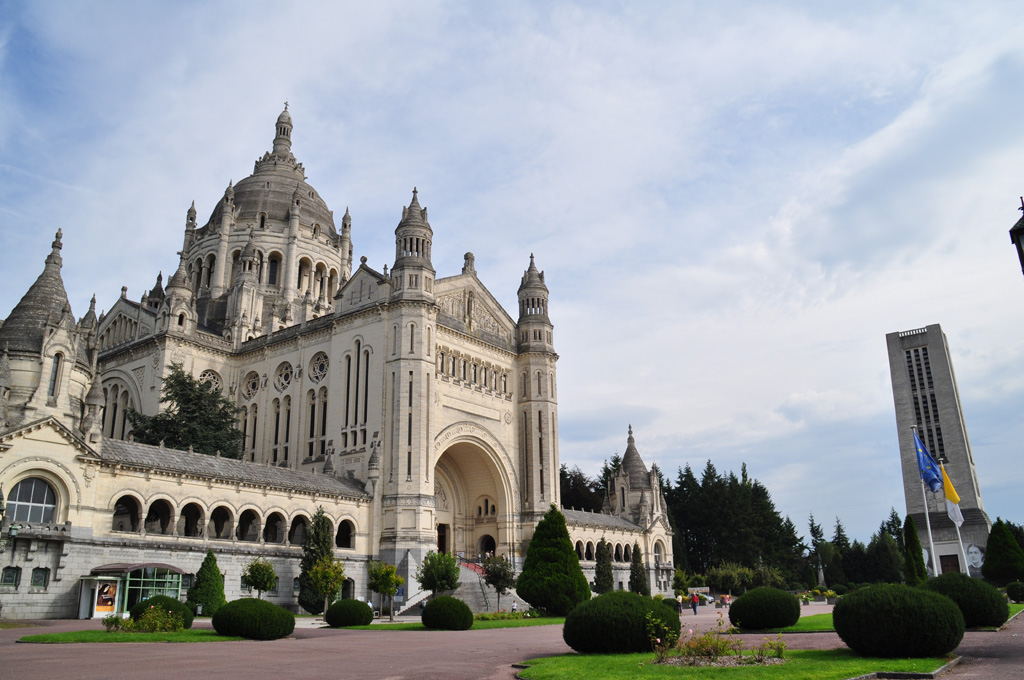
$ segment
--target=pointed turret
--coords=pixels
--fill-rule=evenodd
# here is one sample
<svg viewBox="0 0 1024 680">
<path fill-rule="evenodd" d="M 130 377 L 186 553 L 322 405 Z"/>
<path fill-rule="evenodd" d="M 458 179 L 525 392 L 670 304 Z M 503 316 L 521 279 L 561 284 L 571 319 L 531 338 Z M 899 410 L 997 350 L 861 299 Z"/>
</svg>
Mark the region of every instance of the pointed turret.
<svg viewBox="0 0 1024 680">
<path fill-rule="evenodd" d="M 187 212 L 185 231 L 183 246 L 183 252 L 187 253 L 195 241 L 195 231 L 197 226 L 196 221 L 197 212 L 195 206 L 195 201 L 193 200 L 190 207 Z"/>
<path fill-rule="evenodd" d="M 621 469 L 628 474 L 630 488 L 636 490 L 650 488 L 650 481 L 648 471 L 636 448 L 632 428 L 630 424 L 628 432 L 627 447 L 622 459 L 621 465 Z"/>
<path fill-rule="evenodd" d="M 408 207 L 403 207 L 402 217 L 395 231 L 396 249 L 395 261 L 392 270 L 392 298 L 411 299 L 433 301 L 433 280 L 435 273 L 431 261 L 431 245 L 433 233 L 428 221 L 426 208 L 421 207 L 418 198 L 418 191 L 414 187 L 412 199 Z"/>
<path fill-rule="evenodd" d="M 11 352 L 37 354 L 42 350 L 46 328 L 53 324 L 66 324 L 71 331 L 74 327 L 73 318 L 65 318 L 65 310 L 71 309 L 61 275 L 62 260 L 61 256 L 62 240 L 62 231 L 58 230 L 51 247 L 51 252 L 45 260 L 44 270 L 8 316 L 0 328 L 0 345 L 7 344 Z"/>
<path fill-rule="evenodd" d="M 539 271 L 535 263 L 534 256 L 531 252 L 528 269 L 524 273 L 518 291 L 519 308 L 518 333 L 518 344 L 520 352 L 553 352 L 553 328 L 548 313 L 549 292 L 546 285 L 543 271 Z"/>
</svg>

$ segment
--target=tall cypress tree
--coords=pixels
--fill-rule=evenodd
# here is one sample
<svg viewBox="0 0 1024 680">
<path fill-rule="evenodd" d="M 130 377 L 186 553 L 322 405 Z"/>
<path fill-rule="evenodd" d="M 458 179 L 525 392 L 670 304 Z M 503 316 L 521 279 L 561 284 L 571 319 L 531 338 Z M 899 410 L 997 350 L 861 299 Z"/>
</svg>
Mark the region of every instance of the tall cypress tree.
<svg viewBox="0 0 1024 680">
<path fill-rule="evenodd" d="M 610 592 L 614 587 L 614 580 L 613 575 L 611 546 L 602 538 L 597 545 L 596 555 L 594 591 L 599 594 Z"/>
<path fill-rule="evenodd" d="M 629 590 L 644 596 L 650 596 L 649 582 L 647 576 L 646 569 L 643 562 L 643 551 L 635 541 L 633 548 L 630 571 L 629 586 Z"/>
<path fill-rule="evenodd" d="M 202 607 L 201 616 L 211 616 L 222 606 L 226 603 L 223 580 L 216 558 L 212 550 L 208 550 L 206 555 L 191 587 L 188 589 L 186 603 L 192 609 L 194 613 L 199 614 L 198 607 Z"/>
<path fill-rule="evenodd" d="M 589 585 L 580 567 L 578 558 L 569 536 L 564 516 L 553 504 L 536 528 L 528 547 L 524 564 L 516 585 L 517 593 L 532 606 L 557 616 L 564 616 L 579 604 L 589 599 L 591 595 Z"/>
<path fill-rule="evenodd" d="M 996 522 L 992 527 L 987 543 L 985 558 L 982 568 L 982 573 L 985 578 L 999 585 L 1004 585 L 1016 580 L 1024 580 L 1024 553 L 1014 538 L 1010 528 L 998 517 Z"/>
<path fill-rule="evenodd" d="M 307 611 L 312 614 L 319 614 L 323 612 L 324 602 L 322 594 L 318 591 L 309 575 L 309 570 L 322 559 L 333 559 L 333 538 L 331 534 L 330 524 L 321 505 L 313 516 L 310 529 L 303 544 L 303 554 L 300 564 L 299 589 L 298 603 Z"/>
<path fill-rule="evenodd" d="M 903 531 L 905 550 L 905 577 L 908 585 L 915 586 L 927 580 L 927 571 L 924 561 L 922 548 L 917 531 L 915 522 L 912 516 L 908 514 L 904 522 Z"/>
</svg>

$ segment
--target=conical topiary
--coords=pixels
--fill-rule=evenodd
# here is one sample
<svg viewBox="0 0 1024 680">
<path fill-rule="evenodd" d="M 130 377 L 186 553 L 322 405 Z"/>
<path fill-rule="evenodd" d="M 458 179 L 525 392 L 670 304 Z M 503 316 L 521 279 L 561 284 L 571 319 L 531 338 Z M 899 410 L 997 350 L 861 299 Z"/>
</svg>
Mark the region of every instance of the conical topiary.
<svg viewBox="0 0 1024 680">
<path fill-rule="evenodd" d="M 553 505 L 538 524 L 528 547 L 522 571 L 517 581 L 516 590 L 519 595 L 534 607 L 557 616 L 563 616 L 580 603 L 589 599 L 591 595 L 589 585 L 579 565 L 579 561 L 568 534 L 564 515 Z"/>
<path fill-rule="evenodd" d="M 192 585 L 188 590 L 186 603 L 197 615 L 206 616 L 211 616 L 222 606 L 226 603 L 223 580 L 216 558 L 212 550 L 208 550 L 206 555 Z"/>
<path fill-rule="evenodd" d="M 998 517 L 989 534 L 984 562 L 982 566 L 982 576 L 994 584 L 1002 586 L 1014 581 L 1024 580 L 1024 551 L 1016 541 L 1007 524 Z"/>
</svg>

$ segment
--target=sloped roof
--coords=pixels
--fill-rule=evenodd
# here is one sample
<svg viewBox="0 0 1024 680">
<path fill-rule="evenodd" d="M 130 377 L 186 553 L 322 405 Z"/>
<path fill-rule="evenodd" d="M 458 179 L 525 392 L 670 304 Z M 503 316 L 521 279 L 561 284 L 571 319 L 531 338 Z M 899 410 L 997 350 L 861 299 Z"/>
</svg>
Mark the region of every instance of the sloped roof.
<svg viewBox="0 0 1024 680">
<path fill-rule="evenodd" d="M 302 492 L 359 498 L 370 498 L 357 480 L 269 466 L 249 462 L 119 440 L 104 439 L 100 456 L 105 461 L 144 468 L 152 468 L 165 472 L 211 478 L 222 482 L 274 487 Z"/>
<path fill-rule="evenodd" d="M 640 526 L 625 518 L 607 514 L 578 510 L 572 510 L 563 508 L 562 512 L 566 518 L 567 525 L 599 527 L 611 529 L 633 531 L 643 531 Z"/>
<path fill-rule="evenodd" d="M 630 424 L 627 443 L 627 447 L 621 463 L 622 469 L 626 471 L 629 477 L 629 483 L 631 488 L 635 489 L 650 488 L 650 482 L 649 473 L 636 448 L 631 425 Z"/>
<path fill-rule="evenodd" d="M 59 230 L 52 245 L 52 252 L 47 256 L 43 271 L 15 307 L 0 328 L 0 349 L 8 347 L 10 351 L 37 354 L 42 350 L 45 332 L 49 323 L 57 324 L 63 322 L 69 330 L 74 330 L 74 320 L 71 312 L 67 294 L 60 274 L 62 263 L 60 252 L 62 244 Z"/>
</svg>

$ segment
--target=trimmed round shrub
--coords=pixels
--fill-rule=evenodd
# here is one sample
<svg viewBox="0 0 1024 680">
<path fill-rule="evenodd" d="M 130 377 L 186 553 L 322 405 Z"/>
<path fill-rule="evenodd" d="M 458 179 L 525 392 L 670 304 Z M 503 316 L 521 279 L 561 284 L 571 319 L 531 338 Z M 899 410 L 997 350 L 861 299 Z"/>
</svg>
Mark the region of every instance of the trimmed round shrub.
<svg viewBox="0 0 1024 680">
<path fill-rule="evenodd" d="M 471 610 L 463 601 L 451 596 L 440 596 L 431 600 L 425 605 L 421 619 L 424 626 L 430 629 L 453 630 L 467 630 L 473 626 L 473 615 Z"/>
<path fill-rule="evenodd" d="M 933 591 L 897 584 L 880 584 L 850 592 L 836 603 L 833 610 L 833 621 L 836 632 L 847 646 L 861 655 L 888 658 L 915 658 L 939 656 L 949 653 L 960 644 L 965 630 L 964 617 L 953 601 Z"/>
<path fill-rule="evenodd" d="M 729 615 L 730 622 L 736 627 L 749 630 L 760 630 L 772 628 L 785 628 L 793 625 L 800 619 L 800 603 L 797 597 L 788 592 L 773 588 L 761 587 L 752 590 L 738 597 L 730 606 Z"/>
<path fill-rule="evenodd" d="M 229 602 L 219 608 L 212 618 L 213 627 L 219 635 L 243 637 L 256 640 L 270 640 L 277 639 L 290 635 L 294 630 L 295 618 L 292 613 L 275 604 L 260 599 L 243 598 Z"/>
<path fill-rule="evenodd" d="M 193 622 L 194 616 L 191 608 L 177 599 L 162 595 L 158 595 L 136 603 L 130 610 L 130 615 L 133 620 L 137 621 L 144 612 L 152 607 L 169 611 L 182 617 L 183 624 L 185 629 L 191 628 Z"/>
<path fill-rule="evenodd" d="M 651 650 L 651 642 L 647 632 L 646 617 L 648 613 L 678 635 L 680 628 L 680 618 L 672 605 L 627 591 L 612 591 L 580 604 L 567 615 L 563 630 L 563 639 L 571 648 L 580 653 L 622 653 L 647 652 Z"/>
<path fill-rule="evenodd" d="M 836 594 L 838 596 L 842 596 L 847 594 L 851 590 L 848 586 L 844 584 L 835 584 L 832 589 Z"/>
<path fill-rule="evenodd" d="M 371 624 L 373 619 L 373 610 L 367 603 L 353 599 L 343 599 L 332 603 L 325 614 L 325 621 L 330 627 L 362 626 Z"/>
<path fill-rule="evenodd" d="M 1017 581 L 1007 585 L 1006 591 L 1009 598 L 1015 603 L 1024 603 L 1024 582 Z"/>
<path fill-rule="evenodd" d="M 921 587 L 949 597 L 959 608 L 963 615 L 967 628 L 988 627 L 1000 627 L 1010 615 L 1007 601 L 997 588 L 979 579 L 972 578 L 961 573 L 954 572 L 940 575 L 925 582 Z"/>
</svg>

